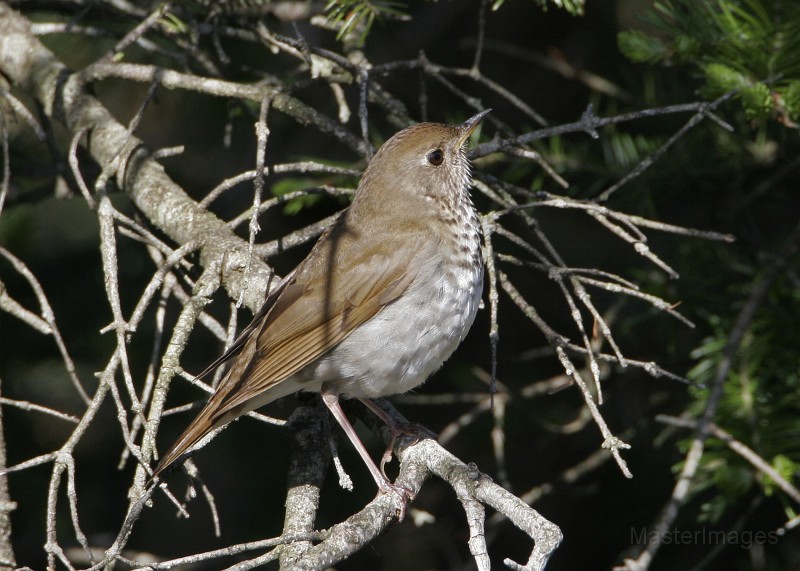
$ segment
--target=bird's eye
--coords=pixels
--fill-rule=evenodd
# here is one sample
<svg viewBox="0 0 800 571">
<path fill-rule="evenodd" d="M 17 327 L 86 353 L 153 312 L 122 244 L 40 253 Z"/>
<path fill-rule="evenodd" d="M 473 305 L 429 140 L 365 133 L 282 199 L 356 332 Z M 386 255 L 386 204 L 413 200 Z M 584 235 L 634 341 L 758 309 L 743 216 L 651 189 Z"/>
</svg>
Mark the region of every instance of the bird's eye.
<svg viewBox="0 0 800 571">
<path fill-rule="evenodd" d="M 444 154 L 441 149 L 437 149 L 430 152 L 427 156 L 428 161 L 431 165 L 438 166 L 442 164 L 444 160 Z"/>
</svg>

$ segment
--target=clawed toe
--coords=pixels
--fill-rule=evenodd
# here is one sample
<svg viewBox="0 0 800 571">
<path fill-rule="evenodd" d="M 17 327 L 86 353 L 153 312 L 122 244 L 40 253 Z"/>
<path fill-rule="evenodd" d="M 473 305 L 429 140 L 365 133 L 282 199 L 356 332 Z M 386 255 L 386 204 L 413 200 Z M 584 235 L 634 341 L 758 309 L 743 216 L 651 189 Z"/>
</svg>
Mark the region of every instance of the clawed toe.
<svg viewBox="0 0 800 571">
<path fill-rule="evenodd" d="M 391 462 L 396 441 L 401 438 L 408 438 L 416 442 L 425 439 L 437 440 L 437 435 L 425 427 L 418 423 L 396 423 L 389 426 L 391 433 L 391 438 L 381 458 L 380 466 L 380 470 L 384 477 L 388 478 L 385 471 L 385 465 Z"/>
<path fill-rule="evenodd" d="M 399 498 L 401 507 L 397 516 L 399 521 L 403 521 L 406 514 L 408 502 L 413 501 L 415 497 L 415 495 L 413 491 L 406 487 L 386 480 L 379 486 L 378 497 L 384 494 L 393 494 Z"/>
</svg>

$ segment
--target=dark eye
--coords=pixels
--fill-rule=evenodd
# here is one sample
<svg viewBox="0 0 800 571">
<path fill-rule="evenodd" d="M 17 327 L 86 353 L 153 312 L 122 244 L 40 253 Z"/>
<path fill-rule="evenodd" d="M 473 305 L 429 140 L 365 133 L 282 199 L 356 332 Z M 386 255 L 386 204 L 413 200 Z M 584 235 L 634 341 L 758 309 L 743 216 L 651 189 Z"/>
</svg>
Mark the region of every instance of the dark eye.
<svg viewBox="0 0 800 571">
<path fill-rule="evenodd" d="M 437 149 L 430 152 L 427 156 L 429 163 L 435 166 L 438 166 L 442 164 L 444 159 L 444 154 L 441 149 Z"/>
</svg>

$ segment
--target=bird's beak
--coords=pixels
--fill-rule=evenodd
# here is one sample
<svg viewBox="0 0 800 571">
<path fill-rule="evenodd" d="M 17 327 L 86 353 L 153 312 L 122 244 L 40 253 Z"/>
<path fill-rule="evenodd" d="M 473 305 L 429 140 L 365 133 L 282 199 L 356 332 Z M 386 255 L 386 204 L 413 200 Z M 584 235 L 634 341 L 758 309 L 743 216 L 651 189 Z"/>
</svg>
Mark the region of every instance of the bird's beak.
<svg viewBox="0 0 800 571">
<path fill-rule="evenodd" d="M 463 123 L 457 127 L 459 131 L 456 148 L 458 148 L 462 146 L 481 122 L 486 115 L 492 110 L 490 109 L 486 109 L 468 119 Z"/>
</svg>

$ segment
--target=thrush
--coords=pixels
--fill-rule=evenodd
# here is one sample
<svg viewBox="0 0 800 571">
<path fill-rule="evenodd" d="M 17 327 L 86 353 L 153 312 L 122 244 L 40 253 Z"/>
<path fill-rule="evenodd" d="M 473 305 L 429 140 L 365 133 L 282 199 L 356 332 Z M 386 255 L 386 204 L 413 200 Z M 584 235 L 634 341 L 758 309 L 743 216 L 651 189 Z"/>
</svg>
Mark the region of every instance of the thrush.
<svg viewBox="0 0 800 571">
<path fill-rule="evenodd" d="M 300 390 L 321 392 L 323 400 L 361 455 L 381 491 L 397 490 L 370 457 L 340 407 L 339 396 L 360 399 L 380 415 L 380 409 L 368 399 L 406 392 L 420 385 L 450 356 L 469 331 L 481 300 L 483 277 L 478 216 L 470 197 L 471 174 L 464 144 L 487 113 L 487 109 L 457 126 L 434 123 L 419 123 L 401 130 L 384 143 L 370 162 L 356 190 L 352 203 L 321 236 L 307 257 L 268 295 L 261 309 L 226 353 L 210 365 L 204 374 L 231 359 L 232 363 L 210 399 L 157 465 L 154 478 L 196 446 L 208 433 L 245 413 Z"/>
</svg>

